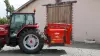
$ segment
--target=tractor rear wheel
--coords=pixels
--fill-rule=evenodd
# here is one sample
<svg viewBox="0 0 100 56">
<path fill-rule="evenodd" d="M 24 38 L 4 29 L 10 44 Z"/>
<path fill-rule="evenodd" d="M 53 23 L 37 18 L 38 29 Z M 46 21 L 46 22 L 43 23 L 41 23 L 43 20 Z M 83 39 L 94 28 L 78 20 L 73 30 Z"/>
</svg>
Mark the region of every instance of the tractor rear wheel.
<svg viewBox="0 0 100 56">
<path fill-rule="evenodd" d="M 36 53 L 37 53 L 42 50 L 44 43 L 44 39 L 42 38 L 41 37 L 36 31 L 37 30 L 30 30 L 26 29 L 25 31 L 24 29 L 24 32 L 20 34 L 19 39 L 19 46 L 22 51 L 29 54 Z"/>
</svg>

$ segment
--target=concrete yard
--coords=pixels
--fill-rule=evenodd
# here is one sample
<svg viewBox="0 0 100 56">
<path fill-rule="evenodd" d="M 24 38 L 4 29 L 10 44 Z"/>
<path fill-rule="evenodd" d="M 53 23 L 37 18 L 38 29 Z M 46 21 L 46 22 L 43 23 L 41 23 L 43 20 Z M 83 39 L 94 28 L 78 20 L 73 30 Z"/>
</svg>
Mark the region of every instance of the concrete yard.
<svg viewBox="0 0 100 56">
<path fill-rule="evenodd" d="M 83 43 L 75 42 L 71 45 L 69 45 L 65 47 L 51 47 L 49 48 L 46 46 L 45 45 L 43 49 L 40 53 L 36 54 L 26 54 L 20 51 L 19 47 L 18 46 L 16 47 L 11 47 L 5 46 L 0 53 L 0 56 L 100 56 L 100 44 L 89 44 Z"/>
</svg>

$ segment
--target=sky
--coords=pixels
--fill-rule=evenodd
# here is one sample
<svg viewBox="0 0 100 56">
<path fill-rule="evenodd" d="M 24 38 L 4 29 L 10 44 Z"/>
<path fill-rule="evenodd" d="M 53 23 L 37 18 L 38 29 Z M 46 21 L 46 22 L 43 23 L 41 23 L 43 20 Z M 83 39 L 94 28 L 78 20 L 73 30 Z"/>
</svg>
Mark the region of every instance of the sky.
<svg viewBox="0 0 100 56">
<path fill-rule="evenodd" d="M 15 8 L 16 9 L 28 1 L 30 0 L 9 0 L 10 4 L 14 6 Z M 5 0 L 0 0 L 0 17 L 5 17 L 6 15 L 6 7 L 4 1 Z"/>
</svg>

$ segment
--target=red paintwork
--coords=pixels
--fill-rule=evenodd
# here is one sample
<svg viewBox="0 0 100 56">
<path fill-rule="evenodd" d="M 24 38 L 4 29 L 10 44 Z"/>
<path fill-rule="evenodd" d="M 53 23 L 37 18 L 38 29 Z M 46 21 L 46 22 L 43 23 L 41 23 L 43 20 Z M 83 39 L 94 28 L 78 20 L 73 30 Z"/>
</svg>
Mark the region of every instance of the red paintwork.
<svg viewBox="0 0 100 56">
<path fill-rule="evenodd" d="M 3 24 L 5 25 L 0 25 L 0 28 L 4 28 L 6 30 L 0 30 L 0 37 L 2 37 L 8 35 L 8 24 Z"/>
<path fill-rule="evenodd" d="M 26 25 L 21 28 L 22 29 L 18 31 L 17 36 L 18 38 L 19 33 L 25 28 L 38 28 L 39 27 L 38 24 L 34 24 L 36 25 Z"/>
<path fill-rule="evenodd" d="M 33 43 L 32 39 L 31 41 L 30 39 L 30 43 Z"/>
<path fill-rule="evenodd" d="M 48 23 L 47 28 L 44 33 L 50 37 L 47 37 L 51 39 L 51 43 L 48 43 L 48 40 L 44 41 L 50 45 L 51 44 L 62 43 L 66 44 L 70 44 L 70 36 L 72 29 L 72 25 L 70 24 L 62 24 L 57 23 L 53 24 L 49 24 Z M 66 39 L 66 42 L 64 42 L 64 35 Z M 57 38 L 57 36 L 58 36 L 58 37 Z"/>
<path fill-rule="evenodd" d="M 4 28 L 6 30 L 0 30 L 0 39 L 2 39 L 2 43 L 5 45 L 6 44 L 6 40 L 3 38 L 6 36 L 8 36 L 8 26 L 10 25 L 7 24 L 3 24 L 5 25 L 0 25 L 0 28 Z"/>
</svg>

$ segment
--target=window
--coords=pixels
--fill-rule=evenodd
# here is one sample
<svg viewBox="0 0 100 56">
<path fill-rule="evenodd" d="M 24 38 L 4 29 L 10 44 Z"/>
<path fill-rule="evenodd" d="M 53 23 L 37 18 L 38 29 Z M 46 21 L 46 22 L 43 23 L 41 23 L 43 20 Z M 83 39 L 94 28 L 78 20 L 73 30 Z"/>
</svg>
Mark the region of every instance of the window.
<svg viewBox="0 0 100 56">
<path fill-rule="evenodd" d="M 15 14 L 17 15 L 13 15 L 12 20 L 12 24 L 17 23 L 24 23 L 25 21 L 25 15 L 17 14 L 19 15 Z"/>
<path fill-rule="evenodd" d="M 25 25 L 25 15 L 21 14 L 14 14 L 12 17 L 11 24 L 11 28 L 16 28 L 21 27 L 24 23 Z"/>
<path fill-rule="evenodd" d="M 33 18 L 32 14 L 27 14 L 26 17 L 26 24 L 33 24 Z"/>
</svg>

